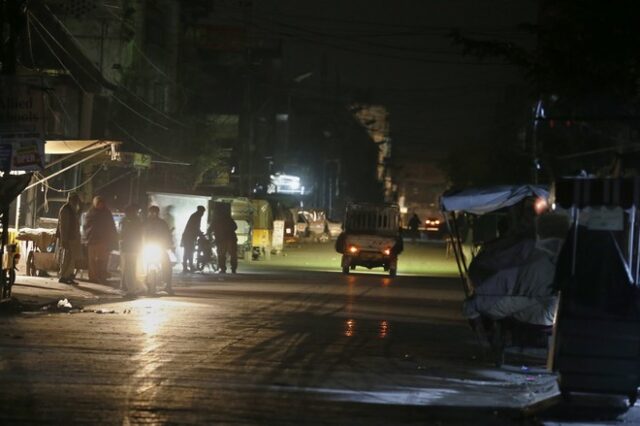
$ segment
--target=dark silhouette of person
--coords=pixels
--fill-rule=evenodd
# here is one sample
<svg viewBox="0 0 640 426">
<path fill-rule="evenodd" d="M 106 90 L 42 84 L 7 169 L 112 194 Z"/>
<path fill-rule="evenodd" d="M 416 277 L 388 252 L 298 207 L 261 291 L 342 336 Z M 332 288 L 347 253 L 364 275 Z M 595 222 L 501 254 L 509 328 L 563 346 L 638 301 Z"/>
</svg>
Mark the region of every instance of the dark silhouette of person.
<svg viewBox="0 0 640 426">
<path fill-rule="evenodd" d="M 421 221 L 419 217 L 418 217 L 416 213 L 414 213 L 412 217 L 410 219 L 408 223 L 412 240 L 412 241 L 416 241 L 414 240 L 419 237 L 419 227 L 421 223 Z"/>
<path fill-rule="evenodd" d="M 109 256 L 112 249 L 117 247 L 118 241 L 118 235 L 113 217 L 111 212 L 107 206 L 105 201 L 100 195 L 93 198 L 93 205 L 86 214 L 84 226 L 88 250 L 88 263 L 89 281 L 97 283 L 106 283 L 109 276 L 108 269 Z"/>
<path fill-rule="evenodd" d="M 161 264 L 163 281 L 166 285 L 166 290 L 169 294 L 173 294 L 172 285 L 172 270 L 171 263 L 168 251 L 173 249 L 173 238 L 171 229 L 168 223 L 163 219 L 159 217 L 160 210 L 158 206 L 152 205 L 148 210 L 148 215 L 144 227 L 144 235 L 145 243 L 157 244 L 162 249 L 161 258 Z"/>
<path fill-rule="evenodd" d="M 197 238 L 201 232 L 201 220 L 205 211 L 205 206 L 198 206 L 196 211 L 189 218 L 182 235 L 181 242 L 181 247 L 183 247 L 183 274 L 193 270 L 193 260 L 196 242 Z"/>
<path fill-rule="evenodd" d="M 226 259 L 228 253 L 231 267 L 231 272 L 235 274 L 237 271 L 237 237 L 235 232 L 237 229 L 237 225 L 228 212 L 223 213 L 221 211 L 214 219 L 210 230 L 213 232 L 218 250 L 218 264 L 220 273 L 226 273 Z"/>
<path fill-rule="evenodd" d="M 137 288 L 137 280 L 136 276 L 138 261 L 142 248 L 143 238 L 143 225 L 138 215 L 138 207 L 135 205 L 130 205 L 125 208 L 125 215 L 120 224 L 120 249 L 121 271 L 121 289 L 131 296 L 135 295 Z"/>
<path fill-rule="evenodd" d="M 76 192 L 71 192 L 68 196 L 68 201 L 62 207 L 59 212 L 58 221 L 57 235 L 60 246 L 60 257 L 59 282 L 67 284 L 78 284 L 74 279 L 75 275 L 76 261 L 81 258 L 82 254 L 79 218 L 80 198 Z"/>
</svg>

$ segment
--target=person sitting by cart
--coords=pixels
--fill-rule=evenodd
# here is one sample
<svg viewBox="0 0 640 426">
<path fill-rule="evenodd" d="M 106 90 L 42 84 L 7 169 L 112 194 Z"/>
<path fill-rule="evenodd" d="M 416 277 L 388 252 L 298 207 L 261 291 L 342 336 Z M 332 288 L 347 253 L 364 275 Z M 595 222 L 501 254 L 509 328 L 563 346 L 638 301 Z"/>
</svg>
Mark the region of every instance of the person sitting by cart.
<svg viewBox="0 0 640 426">
<path fill-rule="evenodd" d="M 234 275 L 237 271 L 237 237 L 235 232 L 237 229 L 237 225 L 230 214 L 219 213 L 215 218 L 211 226 L 211 231 L 213 232 L 218 250 L 218 260 L 219 272 L 224 274 L 226 271 L 226 259 L 228 253 L 230 260 L 231 270 Z"/>
<path fill-rule="evenodd" d="M 161 263 L 163 280 L 166 285 L 166 290 L 169 294 L 173 294 L 172 285 L 172 267 L 168 251 L 173 249 L 173 240 L 171 230 L 169 226 L 165 220 L 159 217 L 160 210 L 158 206 L 152 205 L 148 210 L 148 214 L 144 229 L 144 235 L 145 243 L 157 244 L 162 249 L 162 256 Z"/>
</svg>

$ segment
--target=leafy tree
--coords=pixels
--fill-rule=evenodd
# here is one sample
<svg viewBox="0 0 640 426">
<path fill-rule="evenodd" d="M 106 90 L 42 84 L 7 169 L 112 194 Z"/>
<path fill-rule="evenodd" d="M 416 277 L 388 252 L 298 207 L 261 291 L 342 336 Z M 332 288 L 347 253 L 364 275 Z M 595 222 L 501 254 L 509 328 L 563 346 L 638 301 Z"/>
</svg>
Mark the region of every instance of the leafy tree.
<svg viewBox="0 0 640 426">
<path fill-rule="evenodd" d="M 531 154 L 541 157 L 552 171 L 550 176 L 580 166 L 579 156 L 574 156 L 570 163 L 559 158 L 572 154 L 627 144 L 637 134 L 638 92 L 640 77 L 640 33 L 637 29 L 640 2 L 629 0 L 610 2 L 599 0 L 541 0 L 539 8 L 538 23 L 520 25 L 519 29 L 525 34 L 531 35 L 535 43 L 524 43 L 484 38 L 471 38 L 458 31 L 452 33 L 452 39 L 469 54 L 482 58 L 501 58 L 519 67 L 523 72 L 531 87 L 531 106 L 538 103 L 543 107 L 536 119 L 534 136 L 534 122 L 530 124 L 530 143 L 535 137 L 537 150 Z"/>
</svg>

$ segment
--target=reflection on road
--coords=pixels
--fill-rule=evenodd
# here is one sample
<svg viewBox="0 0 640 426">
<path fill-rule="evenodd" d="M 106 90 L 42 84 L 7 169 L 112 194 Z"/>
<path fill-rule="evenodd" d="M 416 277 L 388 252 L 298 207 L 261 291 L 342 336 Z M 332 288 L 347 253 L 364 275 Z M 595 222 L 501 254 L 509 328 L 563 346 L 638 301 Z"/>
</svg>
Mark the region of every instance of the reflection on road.
<svg viewBox="0 0 640 426">
<path fill-rule="evenodd" d="M 133 320 L 139 329 L 145 336 L 143 347 L 130 361 L 137 367 L 135 373 L 131 376 L 127 390 L 127 402 L 122 425 L 141 422 L 160 423 L 167 421 L 167 417 L 160 412 L 155 412 L 150 408 L 156 406 L 160 387 L 169 380 L 162 372 L 164 365 L 173 362 L 173 352 L 165 350 L 166 340 L 161 338 L 167 324 L 177 323 L 179 319 L 177 314 L 180 310 L 175 308 L 184 303 L 167 300 L 153 299 L 142 299 L 132 302 L 132 312 L 135 316 Z"/>
<path fill-rule="evenodd" d="M 354 319 L 349 319 L 345 321 L 345 325 L 344 334 L 347 337 L 351 337 L 354 335 L 355 329 L 355 323 L 356 323 Z"/>
</svg>

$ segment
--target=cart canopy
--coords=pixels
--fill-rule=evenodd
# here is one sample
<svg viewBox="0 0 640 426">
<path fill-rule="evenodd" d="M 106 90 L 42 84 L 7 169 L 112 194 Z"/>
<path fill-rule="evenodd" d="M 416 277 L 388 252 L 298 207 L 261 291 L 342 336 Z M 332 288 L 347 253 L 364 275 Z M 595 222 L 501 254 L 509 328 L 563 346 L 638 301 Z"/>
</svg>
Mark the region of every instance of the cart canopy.
<svg viewBox="0 0 640 426">
<path fill-rule="evenodd" d="M 440 203 L 442 210 L 446 212 L 453 211 L 460 211 L 480 215 L 495 211 L 516 204 L 525 198 L 530 197 L 538 197 L 547 200 L 549 196 L 549 192 L 548 187 L 536 185 L 503 185 L 489 187 L 447 191 L 442 195 Z"/>
</svg>

